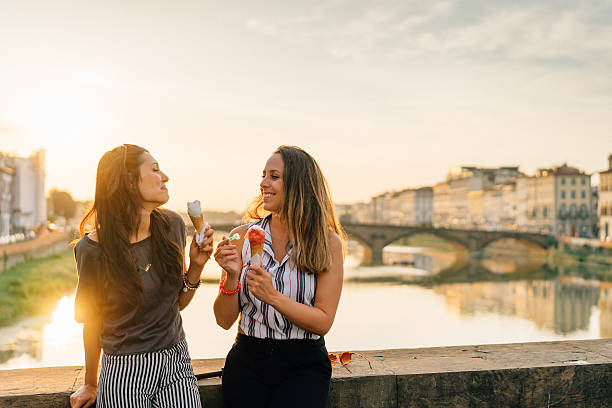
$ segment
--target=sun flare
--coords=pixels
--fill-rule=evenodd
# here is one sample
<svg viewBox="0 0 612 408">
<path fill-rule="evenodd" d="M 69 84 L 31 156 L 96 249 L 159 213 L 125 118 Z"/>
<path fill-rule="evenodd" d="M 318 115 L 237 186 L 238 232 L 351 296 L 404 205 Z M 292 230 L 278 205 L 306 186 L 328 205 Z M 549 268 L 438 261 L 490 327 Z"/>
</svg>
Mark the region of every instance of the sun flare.
<svg viewBox="0 0 612 408">
<path fill-rule="evenodd" d="M 65 350 L 71 339 L 75 337 L 75 333 L 80 333 L 81 325 L 76 322 L 73 317 L 74 305 L 74 296 L 65 296 L 58 301 L 56 309 L 52 313 L 52 321 L 43 328 L 43 343 L 48 347 L 58 350 Z"/>
</svg>

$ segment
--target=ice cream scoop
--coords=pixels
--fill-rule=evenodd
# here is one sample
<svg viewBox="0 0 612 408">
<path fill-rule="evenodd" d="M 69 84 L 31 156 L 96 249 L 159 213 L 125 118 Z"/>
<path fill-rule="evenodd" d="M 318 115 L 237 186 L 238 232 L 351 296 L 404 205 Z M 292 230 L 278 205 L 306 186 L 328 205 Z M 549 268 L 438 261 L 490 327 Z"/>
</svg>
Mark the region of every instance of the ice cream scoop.
<svg viewBox="0 0 612 408">
<path fill-rule="evenodd" d="M 262 257 L 263 249 L 265 242 L 265 231 L 259 227 L 252 227 L 247 233 L 247 238 L 249 241 L 251 252 L 251 264 L 262 265 Z"/>
<path fill-rule="evenodd" d="M 196 242 L 200 245 L 204 238 L 204 230 L 206 226 L 202 212 L 201 205 L 199 200 L 192 201 L 187 203 L 188 214 L 193 224 L 197 234 L 196 238 Z"/>
</svg>

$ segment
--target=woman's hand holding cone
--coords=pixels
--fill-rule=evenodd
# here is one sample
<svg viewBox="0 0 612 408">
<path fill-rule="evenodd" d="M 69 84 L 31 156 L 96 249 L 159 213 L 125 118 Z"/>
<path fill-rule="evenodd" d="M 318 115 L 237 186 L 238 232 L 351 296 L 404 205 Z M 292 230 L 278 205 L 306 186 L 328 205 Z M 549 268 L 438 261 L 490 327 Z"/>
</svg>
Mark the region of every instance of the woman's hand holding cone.
<svg viewBox="0 0 612 408">
<path fill-rule="evenodd" d="M 204 230 L 203 234 L 204 238 L 200 245 L 196 242 L 197 232 L 195 232 L 191 243 L 189 252 L 190 262 L 198 266 L 203 267 L 205 263 L 209 260 L 213 252 L 213 238 L 214 230 L 208 225 Z"/>
<path fill-rule="evenodd" d="M 237 251 L 237 247 L 232 242 L 227 240 L 225 236 L 223 236 L 223 240 L 218 244 L 214 256 L 216 261 L 229 275 L 234 277 L 239 276 L 240 272 L 240 262 Z"/>
<path fill-rule="evenodd" d="M 272 275 L 260 265 L 251 264 L 246 275 L 246 281 L 249 290 L 255 297 L 261 301 L 269 304 L 273 304 L 273 299 L 280 293 L 273 287 Z"/>
</svg>

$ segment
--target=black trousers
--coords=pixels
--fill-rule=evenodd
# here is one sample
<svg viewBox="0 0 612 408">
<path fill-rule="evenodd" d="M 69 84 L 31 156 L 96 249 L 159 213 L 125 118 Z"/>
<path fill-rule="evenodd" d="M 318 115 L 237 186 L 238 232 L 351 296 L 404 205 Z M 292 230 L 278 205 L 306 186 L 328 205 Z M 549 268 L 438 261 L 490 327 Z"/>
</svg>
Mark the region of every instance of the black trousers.
<svg viewBox="0 0 612 408">
<path fill-rule="evenodd" d="M 327 402 L 331 375 L 331 365 L 323 337 L 317 340 L 283 340 L 261 339 L 239 334 L 226 359 L 222 380 L 222 390 L 226 408 L 239 407 L 306 407 L 310 408 L 325 407 Z"/>
</svg>

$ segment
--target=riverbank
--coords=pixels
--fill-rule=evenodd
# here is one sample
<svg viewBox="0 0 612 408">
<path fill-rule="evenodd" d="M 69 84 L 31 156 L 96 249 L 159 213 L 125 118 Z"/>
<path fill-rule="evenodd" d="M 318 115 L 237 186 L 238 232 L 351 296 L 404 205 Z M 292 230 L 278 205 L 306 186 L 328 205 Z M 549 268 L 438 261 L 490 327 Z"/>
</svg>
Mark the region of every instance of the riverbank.
<svg viewBox="0 0 612 408">
<path fill-rule="evenodd" d="M 547 258 L 547 263 L 554 265 L 560 274 L 577 274 L 586 279 L 594 279 L 608 282 L 612 281 L 612 254 L 585 249 L 574 249 L 556 250 L 548 251 Z"/>
<path fill-rule="evenodd" d="M 48 257 L 37 259 L 32 259 L 4 271 L 0 276 L 0 326 L 8 326 L 22 317 L 29 316 L 34 316 L 47 313 L 51 310 L 59 298 L 74 289 L 77 283 L 77 277 L 72 249 L 66 249 Z"/>
<path fill-rule="evenodd" d="M 392 244 L 394 245 L 398 245 L 420 247 L 428 248 L 443 252 L 449 252 L 453 253 L 457 251 L 457 246 L 452 244 L 448 241 L 430 234 L 417 234 L 402 238 Z"/>
<path fill-rule="evenodd" d="M 0 273 L 1 273 L 29 260 L 34 259 L 44 258 L 61 251 L 65 250 L 73 234 L 69 232 L 54 232 L 38 236 L 30 240 L 0 246 L 0 254 L 2 257 L 0 264 Z"/>
<path fill-rule="evenodd" d="M 551 250 L 549 257 L 554 261 L 558 263 L 565 263 L 569 264 L 584 263 L 608 266 L 612 267 L 612 250 L 607 248 L 571 247 L 567 247 L 562 249 Z"/>
</svg>

